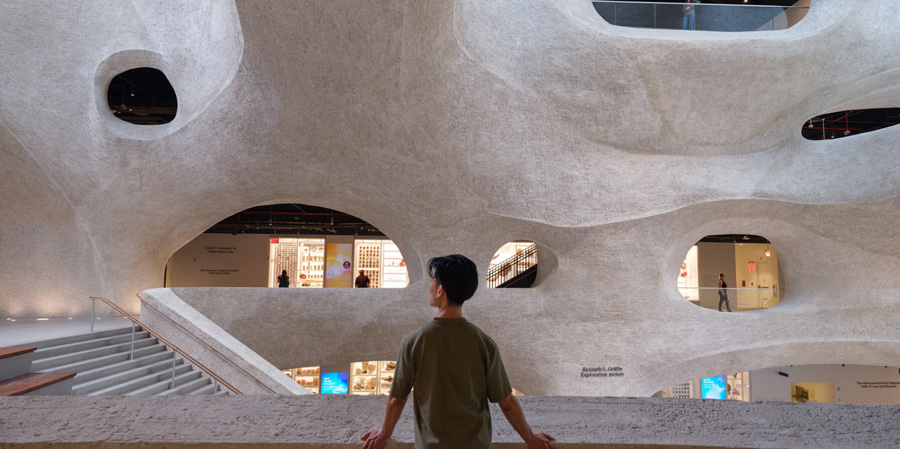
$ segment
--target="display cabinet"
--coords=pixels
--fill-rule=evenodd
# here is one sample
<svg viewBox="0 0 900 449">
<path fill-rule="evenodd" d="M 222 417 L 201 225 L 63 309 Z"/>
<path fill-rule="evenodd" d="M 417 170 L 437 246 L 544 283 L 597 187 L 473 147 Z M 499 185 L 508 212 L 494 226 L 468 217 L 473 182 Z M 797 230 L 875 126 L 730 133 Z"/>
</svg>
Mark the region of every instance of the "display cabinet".
<svg viewBox="0 0 900 449">
<path fill-rule="evenodd" d="M 286 370 L 281 371 L 301 386 L 313 393 L 320 394 L 320 367 L 316 366 L 314 367 L 304 367 Z"/>
<path fill-rule="evenodd" d="M 389 394 L 395 367 L 395 361 L 366 361 L 352 363 L 350 370 L 351 379 L 350 384 L 350 394 L 361 395 L 385 395 Z"/>
<path fill-rule="evenodd" d="M 358 275 L 359 270 L 363 271 L 370 281 L 369 288 L 402 288 L 408 286 L 408 277 L 407 268 L 399 249 L 391 240 L 379 239 L 359 239 L 355 241 L 354 276 Z"/>
</svg>

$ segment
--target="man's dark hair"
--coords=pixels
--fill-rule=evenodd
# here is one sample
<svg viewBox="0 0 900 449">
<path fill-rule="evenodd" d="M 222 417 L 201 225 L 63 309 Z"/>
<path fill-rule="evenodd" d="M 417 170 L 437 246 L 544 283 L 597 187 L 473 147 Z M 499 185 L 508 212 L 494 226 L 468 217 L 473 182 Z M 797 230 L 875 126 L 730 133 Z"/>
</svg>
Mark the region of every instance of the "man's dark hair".
<svg viewBox="0 0 900 449">
<path fill-rule="evenodd" d="M 474 262 L 462 255 L 454 254 L 430 259 L 427 264 L 429 274 L 446 291 L 449 302 L 460 306 L 474 295 L 478 285 L 478 272 Z"/>
</svg>

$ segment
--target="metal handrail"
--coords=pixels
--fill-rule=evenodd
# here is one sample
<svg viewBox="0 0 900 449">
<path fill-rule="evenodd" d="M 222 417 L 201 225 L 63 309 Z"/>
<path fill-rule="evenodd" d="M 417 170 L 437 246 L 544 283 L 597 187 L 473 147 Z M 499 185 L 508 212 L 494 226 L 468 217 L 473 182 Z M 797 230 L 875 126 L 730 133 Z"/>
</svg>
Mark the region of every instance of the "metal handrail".
<svg viewBox="0 0 900 449">
<path fill-rule="evenodd" d="M 155 337 L 155 338 L 190 362 L 212 378 L 235 394 L 242 394 L 241 391 L 223 379 L 204 365 L 173 344 L 158 333 L 147 326 L 138 319 L 131 315 L 107 298 L 98 296 L 90 296 L 93 305 L 97 299 L 104 302 L 116 311 L 121 314 L 135 325 L 139 326 Z M 173 357 L 173 389 L 174 387 L 174 372 L 175 360 Z M 92 318 L 94 314 L 92 306 Z"/>
<path fill-rule="evenodd" d="M 683 286 L 679 286 L 678 289 L 688 289 L 711 290 L 751 290 L 755 291 L 763 289 L 773 289 L 781 291 L 785 291 L 785 288 L 765 287 L 729 287 L 724 289 L 716 287 L 703 287 Z"/>
<path fill-rule="evenodd" d="M 145 305 L 167 319 L 193 337 L 202 343 L 208 348 L 230 363 L 235 367 L 241 371 L 274 394 L 277 393 L 276 392 L 260 380 L 240 366 L 235 362 L 195 334 L 167 315 L 163 314 L 159 309 L 148 303 L 138 294 L 137 295 L 143 305 Z"/>
<path fill-rule="evenodd" d="M 508 258 L 500 263 L 489 269 L 486 278 L 489 289 L 504 283 L 499 281 L 501 277 L 506 281 L 514 278 L 525 271 L 537 265 L 537 249 L 535 243 L 527 247 L 523 250 Z M 516 272 L 511 276 L 503 276 L 512 271 Z M 524 262 L 525 267 L 520 271 Z"/>
<path fill-rule="evenodd" d="M 736 7 L 745 9 L 752 8 L 757 8 L 758 11 L 762 11 L 776 9 L 786 13 L 792 10 L 809 10 L 810 6 L 794 6 L 764 5 L 703 3 L 699 4 L 675 2 L 625 1 L 617 0 L 591 0 L 600 15 L 608 22 L 616 26 L 635 27 L 642 27 L 649 26 L 649 23 L 645 24 L 630 23 L 620 24 L 618 18 L 618 6 L 638 7 L 644 5 L 652 7 L 652 28 L 660 28 L 658 21 L 658 6 L 669 8 L 670 7 L 685 7 L 689 6 L 704 9 L 711 6 L 730 7 Z M 600 10 L 601 5 L 611 5 L 612 9 L 612 18 L 606 17 Z M 706 31 L 762 31 L 762 27 L 755 29 L 710 29 Z M 775 31 L 775 18 L 770 18 L 762 24 L 772 23 L 771 30 Z M 676 29 L 678 28 L 670 26 L 660 27 L 663 29 Z M 682 30 L 687 24 L 682 23 Z"/>
</svg>

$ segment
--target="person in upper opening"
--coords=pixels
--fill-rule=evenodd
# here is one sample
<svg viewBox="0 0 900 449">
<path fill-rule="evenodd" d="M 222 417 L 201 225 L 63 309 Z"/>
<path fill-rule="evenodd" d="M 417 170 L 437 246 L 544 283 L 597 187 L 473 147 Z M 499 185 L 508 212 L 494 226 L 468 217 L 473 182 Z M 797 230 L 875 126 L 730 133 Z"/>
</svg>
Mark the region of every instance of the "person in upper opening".
<svg viewBox="0 0 900 449">
<path fill-rule="evenodd" d="M 290 279 L 286 271 L 287 270 L 283 270 L 280 276 L 277 277 L 278 282 L 279 284 L 279 288 L 289 288 L 290 286 Z"/>
<path fill-rule="evenodd" d="M 365 275 L 363 270 L 359 270 L 359 275 L 355 280 L 355 286 L 358 288 L 368 288 L 370 284 L 370 280 L 368 276 Z"/>
<path fill-rule="evenodd" d="M 718 309 L 721 313 L 722 309 L 722 303 L 724 302 L 726 306 L 728 312 L 731 312 L 730 306 L 728 301 L 727 288 L 727 284 L 725 281 L 725 277 L 724 273 L 720 273 L 718 283 L 718 290 L 717 290 L 720 300 L 719 299 Z"/>
<path fill-rule="evenodd" d="M 430 305 L 438 309 L 436 317 L 405 337 L 401 342 L 382 428 L 363 434 L 363 449 L 381 449 L 388 443 L 412 389 L 415 414 L 415 449 L 490 449 L 492 433 L 489 402 L 498 403 L 507 420 L 531 449 L 554 449 L 551 436 L 541 433 L 533 433 L 517 400 L 513 395 L 497 345 L 489 336 L 462 316 L 462 304 L 476 292 L 479 276 L 475 263 L 460 254 L 430 259 L 427 265 L 431 280 L 429 289 Z"/>
<path fill-rule="evenodd" d="M 683 30 L 687 30 L 689 25 L 689 30 L 695 30 L 696 5 L 701 3 L 701 0 L 684 0 L 683 13 L 684 13 L 683 24 Z"/>
</svg>

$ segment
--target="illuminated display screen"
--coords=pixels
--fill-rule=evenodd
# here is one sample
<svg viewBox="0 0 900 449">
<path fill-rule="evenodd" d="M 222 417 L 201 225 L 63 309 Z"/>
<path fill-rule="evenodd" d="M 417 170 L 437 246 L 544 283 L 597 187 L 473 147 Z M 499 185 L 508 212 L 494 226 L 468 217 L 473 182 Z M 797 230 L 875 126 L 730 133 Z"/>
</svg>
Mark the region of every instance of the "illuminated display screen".
<svg viewBox="0 0 900 449">
<path fill-rule="evenodd" d="M 726 376 L 722 375 L 701 379 L 701 397 L 705 399 L 713 399 L 726 400 Z"/>
<path fill-rule="evenodd" d="M 326 264 L 324 286 L 327 288 L 352 288 L 354 280 L 352 268 L 353 247 L 353 243 L 326 243 Z"/>
<path fill-rule="evenodd" d="M 348 373 L 344 372 L 327 372 L 322 374 L 322 394 L 348 394 Z"/>
</svg>

